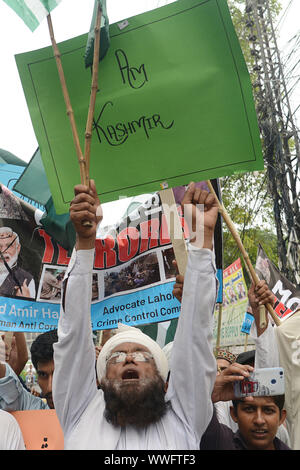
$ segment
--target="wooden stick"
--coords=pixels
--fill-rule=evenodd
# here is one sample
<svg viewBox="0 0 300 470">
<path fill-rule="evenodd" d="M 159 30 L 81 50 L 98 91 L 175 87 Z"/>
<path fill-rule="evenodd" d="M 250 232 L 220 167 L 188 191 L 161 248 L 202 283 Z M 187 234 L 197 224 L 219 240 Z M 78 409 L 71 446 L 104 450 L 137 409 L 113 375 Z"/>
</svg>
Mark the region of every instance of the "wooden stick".
<svg viewBox="0 0 300 470">
<path fill-rule="evenodd" d="M 58 71 L 59 77 L 66 106 L 67 114 L 69 118 L 74 142 L 79 164 L 80 170 L 81 183 L 85 185 L 86 179 L 86 163 L 81 150 L 77 129 L 75 121 L 74 114 L 71 104 L 68 92 L 65 78 L 62 66 L 60 53 L 54 36 L 53 26 L 52 23 L 51 16 L 50 13 L 47 17 L 48 27 L 53 49 Z"/>
<path fill-rule="evenodd" d="M 160 190 L 159 194 L 161 199 L 163 210 L 165 214 L 168 226 L 170 238 L 173 247 L 174 253 L 176 260 L 179 273 L 184 276 L 185 274 L 187 262 L 187 250 L 181 223 L 178 215 L 176 203 L 173 192 L 172 188 Z M 171 216 L 172 212 L 174 215 L 172 224 L 171 222 Z"/>
<path fill-rule="evenodd" d="M 266 307 L 264 305 L 260 305 L 262 306 L 259 306 L 259 325 L 261 329 L 263 329 L 267 326 L 266 311 Z M 280 325 L 280 322 L 279 323 Z"/>
<path fill-rule="evenodd" d="M 98 89 L 98 73 L 99 65 L 100 43 L 101 23 L 102 11 L 99 2 L 98 4 L 97 15 L 95 29 L 94 50 L 93 61 L 92 82 L 91 89 L 90 102 L 87 120 L 85 136 L 85 143 L 84 156 L 86 164 L 86 177 L 87 179 L 86 184 L 88 185 L 89 176 L 90 160 L 90 153 L 92 133 L 92 128 L 96 98 L 96 96 Z"/>
<path fill-rule="evenodd" d="M 266 313 L 266 309 L 264 305 L 260 305 L 262 306 L 259 306 L 259 326 L 262 330 L 263 329 L 266 327 L 267 323 Z M 245 265 L 246 269 L 250 278 L 252 278 L 251 273 L 246 263 Z"/>
<path fill-rule="evenodd" d="M 243 257 L 246 264 L 249 269 L 253 281 L 256 286 L 259 282 L 259 279 L 253 267 L 250 259 L 248 254 L 245 249 L 237 231 L 236 230 L 234 225 L 229 215 L 224 207 L 220 202 L 209 179 L 207 180 L 207 184 L 212 194 L 214 194 L 219 206 L 219 210 L 233 237 L 237 244 L 241 252 Z M 268 302 L 265 306 L 272 317 L 276 325 L 279 326 L 281 323 L 279 319 L 271 306 Z M 260 322 L 261 325 L 264 322 Z"/>
</svg>

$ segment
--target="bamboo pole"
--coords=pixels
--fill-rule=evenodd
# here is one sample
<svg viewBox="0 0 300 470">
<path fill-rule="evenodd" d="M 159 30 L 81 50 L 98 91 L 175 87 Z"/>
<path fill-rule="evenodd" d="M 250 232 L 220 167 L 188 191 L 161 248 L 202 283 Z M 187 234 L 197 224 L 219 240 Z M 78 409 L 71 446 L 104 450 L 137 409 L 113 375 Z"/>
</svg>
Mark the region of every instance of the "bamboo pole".
<svg viewBox="0 0 300 470">
<path fill-rule="evenodd" d="M 265 328 L 267 324 L 266 315 L 266 309 L 264 305 L 260 305 L 262 306 L 259 306 L 259 325 L 261 329 L 263 329 Z M 251 273 L 246 263 L 245 265 L 246 269 L 250 278 L 252 278 Z"/>
<path fill-rule="evenodd" d="M 259 279 L 252 265 L 251 261 L 247 252 L 245 249 L 237 231 L 229 215 L 224 207 L 220 202 L 209 179 L 207 180 L 207 184 L 212 194 L 214 194 L 219 206 L 219 210 L 232 235 L 240 250 L 244 260 L 250 272 L 253 281 L 256 286 L 259 282 Z M 276 325 L 279 326 L 281 323 L 279 319 L 275 313 L 270 303 L 264 305 L 272 317 Z M 262 314 L 262 311 L 265 316 L 265 310 L 260 309 L 260 313 L 262 317 L 260 321 L 260 327 L 266 324 L 266 321 Z"/>
<path fill-rule="evenodd" d="M 100 44 L 101 22 L 102 12 L 101 7 L 99 2 L 98 4 L 97 15 L 95 29 L 94 52 L 93 58 L 92 81 L 91 89 L 90 102 L 87 120 L 86 127 L 85 138 L 85 142 L 84 157 L 86 164 L 86 177 L 89 178 L 90 160 L 90 153 L 92 133 L 92 127 L 94 115 L 96 96 L 98 89 L 98 72 L 99 66 Z M 88 186 L 88 181 L 86 183 Z"/>
<path fill-rule="evenodd" d="M 80 170 L 81 183 L 84 185 L 87 179 L 86 172 L 86 163 L 81 150 L 77 129 L 73 110 L 71 104 L 64 74 L 61 61 L 61 57 L 54 35 L 53 27 L 50 13 L 47 17 L 48 27 L 53 50 L 57 66 L 59 77 L 66 106 L 66 110 L 70 121 L 73 138 L 78 159 Z"/>
<path fill-rule="evenodd" d="M 95 33 L 92 80 L 90 100 L 85 135 L 85 146 L 84 155 L 83 155 L 80 144 L 73 110 L 71 104 L 62 65 L 60 53 L 54 36 L 54 32 L 50 13 L 47 17 L 48 28 L 56 62 L 67 112 L 70 121 L 74 144 L 79 164 L 81 184 L 89 186 L 90 149 L 91 148 L 92 128 L 96 98 L 98 87 L 98 73 L 99 63 L 100 43 L 101 23 L 102 11 L 99 2 L 98 6 Z M 81 223 L 85 226 L 91 226 L 90 221 L 84 221 Z"/>
</svg>

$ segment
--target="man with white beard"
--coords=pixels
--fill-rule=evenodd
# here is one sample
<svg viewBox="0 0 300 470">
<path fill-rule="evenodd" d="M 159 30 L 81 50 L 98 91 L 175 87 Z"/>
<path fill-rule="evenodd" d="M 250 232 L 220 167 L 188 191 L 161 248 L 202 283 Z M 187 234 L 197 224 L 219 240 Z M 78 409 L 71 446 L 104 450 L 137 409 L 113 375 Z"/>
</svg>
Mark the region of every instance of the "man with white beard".
<svg viewBox="0 0 300 470">
<path fill-rule="evenodd" d="M 101 218 L 101 208 L 94 183 L 91 181 L 90 187 L 79 185 L 75 187 L 75 195 L 70 208 L 70 216 L 77 234 L 76 248 L 70 261 L 64 285 L 58 331 L 58 341 L 54 346 L 54 361 L 53 394 L 55 409 L 64 433 L 65 449 L 150 450 L 199 450 L 201 438 L 211 419 L 213 411 L 211 396 L 215 380 L 216 362 L 212 348 L 213 315 L 217 292 L 217 284 L 213 248 L 214 229 L 218 214 L 218 206 L 213 195 L 196 187 L 191 183 L 182 202 L 185 216 L 190 224 L 190 242 L 180 316 L 172 350 L 171 373 L 167 384 L 169 368 L 166 356 L 157 343 L 140 331 L 130 330 L 115 334 L 103 346 L 97 361 L 97 374 L 101 389 L 97 389 L 95 369 L 95 349 L 93 345 L 90 313 L 92 278 L 97 224 Z M 195 222 L 203 203 L 204 209 L 202 223 L 198 224 L 195 232 Z M 91 222 L 91 227 L 82 226 L 85 219 Z"/>
<path fill-rule="evenodd" d="M 18 234 L 13 231 L 10 227 L 1 227 L 0 230 L 0 296 L 6 296 L 15 297 L 19 296 L 31 298 L 35 298 L 35 284 L 33 276 L 28 272 L 17 266 L 17 262 L 21 247 Z"/>
</svg>

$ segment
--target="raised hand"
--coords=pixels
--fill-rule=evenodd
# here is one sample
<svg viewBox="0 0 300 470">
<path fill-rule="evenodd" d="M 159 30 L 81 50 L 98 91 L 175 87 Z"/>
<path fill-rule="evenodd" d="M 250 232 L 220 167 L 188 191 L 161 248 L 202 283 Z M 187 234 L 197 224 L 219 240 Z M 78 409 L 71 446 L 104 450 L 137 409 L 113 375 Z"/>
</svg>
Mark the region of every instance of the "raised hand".
<svg viewBox="0 0 300 470">
<path fill-rule="evenodd" d="M 76 249 L 89 249 L 94 247 L 98 222 L 102 221 L 103 216 L 100 202 L 98 197 L 96 188 L 93 180 L 90 180 L 90 186 L 80 185 L 75 186 L 74 190 L 75 196 L 70 205 L 70 217 L 75 228 L 77 236 Z M 88 225 L 84 225 L 85 220 L 91 223 Z"/>
<path fill-rule="evenodd" d="M 190 236 L 190 241 L 199 248 L 207 248 L 212 249 L 213 243 L 213 234 L 219 211 L 218 204 L 214 195 L 207 191 L 197 188 L 194 182 L 190 183 L 181 203 L 184 215 L 189 228 Z"/>
<path fill-rule="evenodd" d="M 250 304 L 253 310 L 257 309 L 260 305 L 264 305 L 268 303 L 272 305 L 273 307 L 274 303 L 275 297 L 271 290 L 269 288 L 265 280 L 260 280 L 258 284 L 256 286 L 252 283 L 248 292 L 248 296 Z"/>
<path fill-rule="evenodd" d="M 264 328 L 260 328 L 260 319 L 259 306 L 269 304 L 273 307 L 275 300 L 275 296 L 269 288 L 265 280 L 260 280 L 256 286 L 253 281 L 248 291 L 248 297 L 252 312 L 255 319 L 257 330 L 257 335 L 259 336 L 263 333 L 266 328 L 268 324 L 268 315 L 266 315 L 266 324 Z"/>
<path fill-rule="evenodd" d="M 25 279 L 22 285 L 22 291 L 19 286 L 15 286 L 15 296 L 29 297 L 29 298 L 31 297 L 30 290 L 28 287 L 27 283 L 27 279 Z"/>
<path fill-rule="evenodd" d="M 225 401 L 229 401 L 235 399 L 234 392 L 234 381 L 241 381 L 248 377 L 254 369 L 248 365 L 242 365 L 238 363 L 233 363 L 224 370 L 217 376 L 212 394 L 212 402 Z M 250 400 L 253 398 L 251 396 Z"/>
</svg>

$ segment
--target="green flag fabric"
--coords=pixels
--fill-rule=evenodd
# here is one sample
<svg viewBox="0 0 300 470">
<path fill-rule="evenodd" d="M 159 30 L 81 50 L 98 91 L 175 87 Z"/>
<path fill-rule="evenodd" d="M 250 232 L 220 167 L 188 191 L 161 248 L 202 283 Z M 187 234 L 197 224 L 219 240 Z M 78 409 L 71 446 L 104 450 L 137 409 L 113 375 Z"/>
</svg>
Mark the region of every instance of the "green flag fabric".
<svg viewBox="0 0 300 470">
<path fill-rule="evenodd" d="M 64 248 L 68 251 L 70 257 L 75 243 L 76 239 L 76 235 L 75 230 L 73 224 L 70 219 L 69 213 L 57 215 L 52 198 L 45 204 L 46 211 L 40 221 L 41 226 L 43 227 L 48 234 Z"/>
<path fill-rule="evenodd" d="M 6 150 L 2 149 L 0 149 L 0 163 L 7 164 L 16 165 L 25 167 L 27 164 L 25 161 L 21 160 L 21 159 L 10 152 Z"/>
<path fill-rule="evenodd" d="M 34 31 L 44 19 L 62 0 L 4 0 L 5 3 L 13 9 L 29 28 L 32 31 Z"/>
<path fill-rule="evenodd" d="M 92 66 L 93 62 L 94 47 L 95 33 L 95 28 L 98 4 L 100 3 L 101 8 L 102 12 L 101 21 L 100 44 L 100 52 L 99 61 L 103 59 L 105 56 L 109 47 L 110 40 L 109 39 L 109 20 L 107 14 L 106 4 L 106 0 L 98 1 L 100 0 L 95 0 L 93 15 L 89 32 L 88 37 L 84 59 L 85 61 L 85 66 L 88 67 Z"/>
<path fill-rule="evenodd" d="M 37 203 L 44 207 L 51 197 L 51 192 L 48 183 L 39 148 L 38 148 L 26 166 L 26 168 L 14 185 L 13 189 L 24 196 Z"/>
<path fill-rule="evenodd" d="M 249 73 L 231 19 L 226 0 L 179 0 L 173 3 L 109 26 L 110 46 L 101 66 L 95 107 L 90 162 L 90 177 L 94 179 L 102 202 L 158 191 L 163 188 L 179 186 L 189 181 L 201 181 L 241 172 L 260 170 L 264 168 L 260 138 Z M 15 56 L 17 65 L 37 138 L 55 208 L 59 215 L 68 212 L 74 186 L 80 182 L 80 172 L 52 49 L 51 47 Z M 60 43 L 61 58 L 76 122 L 81 146 L 83 149 L 90 94 L 91 74 L 82 61 L 86 48 L 87 34 Z"/>
</svg>

